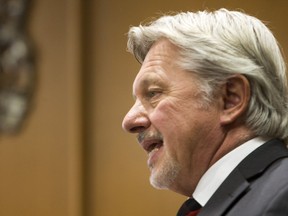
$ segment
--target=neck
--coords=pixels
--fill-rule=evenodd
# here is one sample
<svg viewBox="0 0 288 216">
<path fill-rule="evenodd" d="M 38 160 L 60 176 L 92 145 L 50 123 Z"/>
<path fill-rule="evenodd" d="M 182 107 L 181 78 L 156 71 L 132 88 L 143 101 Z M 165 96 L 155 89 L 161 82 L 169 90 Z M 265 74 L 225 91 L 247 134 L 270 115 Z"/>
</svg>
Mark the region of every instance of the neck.
<svg viewBox="0 0 288 216">
<path fill-rule="evenodd" d="M 255 134 L 249 129 L 245 126 L 244 125 L 230 130 L 229 130 L 224 138 L 222 143 L 216 151 L 210 162 L 209 167 L 211 166 L 217 161 L 225 155 L 239 146 L 251 139 L 255 137 Z"/>
</svg>

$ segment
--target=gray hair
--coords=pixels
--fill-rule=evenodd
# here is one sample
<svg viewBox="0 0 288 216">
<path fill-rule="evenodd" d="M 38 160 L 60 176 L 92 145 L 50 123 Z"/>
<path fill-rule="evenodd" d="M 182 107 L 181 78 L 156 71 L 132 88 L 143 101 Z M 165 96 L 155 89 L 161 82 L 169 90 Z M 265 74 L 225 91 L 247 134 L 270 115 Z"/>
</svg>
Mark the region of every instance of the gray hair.
<svg viewBox="0 0 288 216">
<path fill-rule="evenodd" d="M 175 15 L 165 15 L 154 21 L 146 25 L 141 25 L 138 27 L 131 27 L 128 34 L 128 51 L 132 53 L 141 64 L 144 61 L 145 57 L 153 43 L 162 38 L 166 38 L 171 42 L 180 48 L 181 59 L 179 63 L 182 68 L 194 72 L 199 76 L 201 83 L 201 88 L 204 93 L 206 101 L 211 101 L 213 97 L 213 92 L 230 77 L 236 74 L 242 74 L 249 80 L 251 88 L 251 96 L 245 122 L 248 126 L 255 134 L 260 135 L 280 138 L 287 141 L 288 135 L 286 128 L 288 124 L 287 105 L 288 107 L 287 90 L 287 83 L 285 71 L 285 64 L 280 49 L 276 40 L 271 32 L 261 21 L 256 18 L 237 11 L 229 11 L 225 9 L 221 9 L 213 12 L 203 11 L 192 13 L 194 12 L 179 13 Z"/>
</svg>

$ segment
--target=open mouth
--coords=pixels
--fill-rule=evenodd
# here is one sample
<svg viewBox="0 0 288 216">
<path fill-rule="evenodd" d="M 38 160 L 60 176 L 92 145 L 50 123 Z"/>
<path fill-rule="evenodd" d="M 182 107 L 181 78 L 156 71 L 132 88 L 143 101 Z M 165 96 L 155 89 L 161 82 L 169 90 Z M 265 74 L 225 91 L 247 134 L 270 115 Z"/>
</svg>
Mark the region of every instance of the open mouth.
<svg viewBox="0 0 288 216">
<path fill-rule="evenodd" d="M 159 141 L 154 143 L 153 143 L 148 146 L 147 151 L 149 153 L 156 151 L 158 151 L 163 145 L 163 141 Z"/>
<path fill-rule="evenodd" d="M 155 142 L 151 142 L 147 147 L 148 148 L 144 150 L 146 150 L 148 154 L 148 162 L 147 160 L 148 167 L 153 168 L 157 162 L 160 156 L 162 151 L 161 152 L 163 145 L 163 141 L 161 140 L 153 141 Z"/>
<path fill-rule="evenodd" d="M 158 151 L 162 146 L 163 148 L 163 138 L 160 133 L 154 133 L 154 134 L 146 132 L 147 133 L 139 133 L 137 137 L 137 140 L 138 142 L 147 153 L 150 154 L 151 152 Z"/>
</svg>

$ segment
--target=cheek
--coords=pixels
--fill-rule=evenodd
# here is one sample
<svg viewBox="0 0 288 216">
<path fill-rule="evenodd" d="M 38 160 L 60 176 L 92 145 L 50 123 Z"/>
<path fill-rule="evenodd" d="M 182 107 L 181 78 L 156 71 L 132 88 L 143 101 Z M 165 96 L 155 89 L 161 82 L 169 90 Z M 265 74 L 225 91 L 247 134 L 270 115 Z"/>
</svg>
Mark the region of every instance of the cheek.
<svg viewBox="0 0 288 216">
<path fill-rule="evenodd" d="M 180 107 L 172 103 L 162 102 L 158 104 L 158 105 L 153 111 L 150 116 L 151 123 L 162 133 L 163 133 L 168 130 L 171 131 L 179 126 L 178 123 L 182 122 L 184 120 L 181 120 L 181 119 L 183 115 Z"/>
<path fill-rule="evenodd" d="M 189 166 L 187 164 L 193 156 L 195 147 L 195 142 L 198 138 L 197 133 L 194 132 L 198 130 L 197 129 L 198 120 L 193 120 L 193 116 L 187 116 L 188 113 L 183 112 L 183 108 L 176 106 L 161 106 L 155 110 L 151 116 L 151 122 L 156 129 L 161 133 L 164 139 L 165 153 L 178 162 L 184 167 Z M 191 109 L 190 113 L 193 112 Z"/>
<path fill-rule="evenodd" d="M 186 130 L 191 127 L 192 123 L 193 125 L 196 120 L 197 122 L 197 112 L 196 108 L 194 108 L 192 104 L 187 103 L 187 101 L 173 100 L 167 100 L 164 102 L 159 103 L 157 107 L 153 110 L 153 113 L 151 113 L 151 122 L 155 124 L 156 127 L 159 124 L 159 128 L 160 126 L 170 130 L 171 132 L 177 130 L 181 129 L 182 130 Z"/>
<path fill-rule="evenodd" d="M 186 145 L 188 140 L 191 136 L 191 131 L 193 131 L 193 126 L 195 121 L 189 113 L 193 113 L 193 111 L 184 111 L 186 109 L 174 103 L 161 103 L 151 114 L 150 119 L 152 124 L 155 128 L 157 130 L 161 133 L 168 148 L 176 148 L 180 146 Z"/>
<path fill-rule="evenodd" d="M 208 136 L 210 140 L 215 134 L 215 130 L 217 133 L 219 130 L 219 125 L 217 122 L 217 112 L 213 112 L 193 107 L 193 104 L 188 104 L 163 103 L 156 107 L 150 117 L 151 122 L 156 129 L 160 132 L 167 141 L 169 141 L 170 146 L 173 141 L 173 145 L 180 146 L 187 145 L 191 145 L 191 144 L 200 146 L 207 142 Z"/>
</svg>

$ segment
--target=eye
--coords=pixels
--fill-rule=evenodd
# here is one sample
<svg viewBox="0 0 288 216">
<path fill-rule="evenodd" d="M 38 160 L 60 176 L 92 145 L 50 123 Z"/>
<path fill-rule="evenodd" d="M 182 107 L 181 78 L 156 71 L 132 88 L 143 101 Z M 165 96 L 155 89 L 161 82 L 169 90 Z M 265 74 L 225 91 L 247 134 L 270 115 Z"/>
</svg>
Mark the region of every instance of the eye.
<svg viewBox="0 0 288 216">
<path fill-rule="evenodd" d="M 159 92 L 153 91 L 148 91 L 147 95 L 150 99 L 151 98 L 155 97 L 158 93 Z"/>
<path fill-rule="evenodd" d="M 150 98 L 156 98 L 154 97 L 159 96 L 162 92 L 162 90 L 158 89 L 149 89 L 146 94 L 147 97 Z"/>
</svg>

